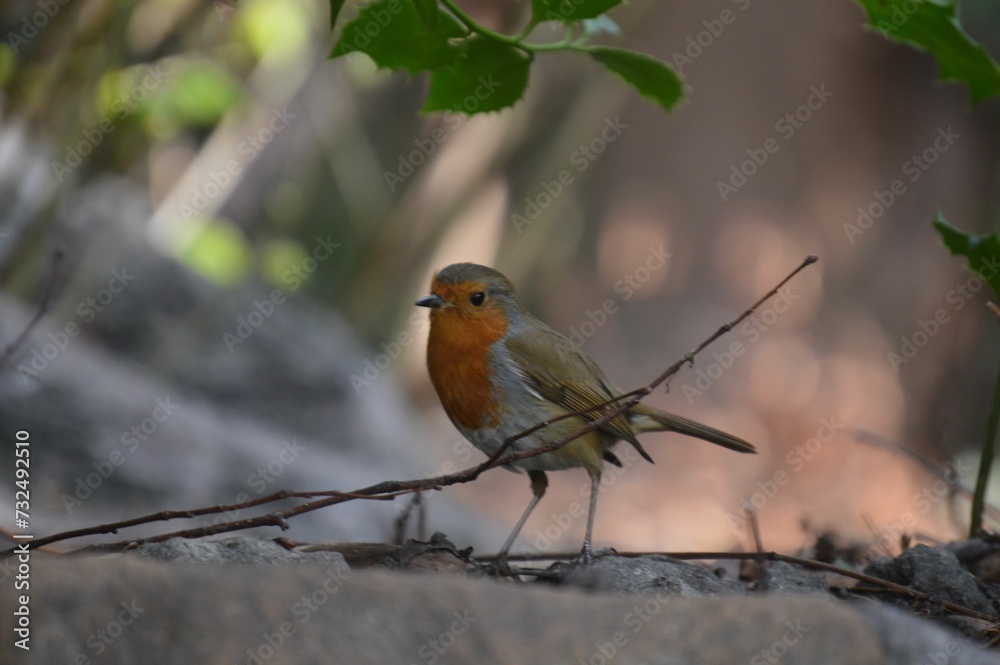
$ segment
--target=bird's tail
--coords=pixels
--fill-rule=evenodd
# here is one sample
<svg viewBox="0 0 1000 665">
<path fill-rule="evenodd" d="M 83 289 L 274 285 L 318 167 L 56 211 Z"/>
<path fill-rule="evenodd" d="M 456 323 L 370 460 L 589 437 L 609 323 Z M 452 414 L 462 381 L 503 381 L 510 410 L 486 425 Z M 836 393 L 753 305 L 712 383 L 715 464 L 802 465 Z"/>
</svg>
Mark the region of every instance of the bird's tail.
<svg viewBox="0 0 1000 665">
<path fill-rule="evenodd" d="M 682 417 L 640 404 L 630 409 L 632 429 L 637 433 L 653 431 L 668 431 L 677 432 L 716 444 L 741 453 L 757 453 L 756 447 L 749 443 L 739 438 L 708 426 Z"/>
</svg>

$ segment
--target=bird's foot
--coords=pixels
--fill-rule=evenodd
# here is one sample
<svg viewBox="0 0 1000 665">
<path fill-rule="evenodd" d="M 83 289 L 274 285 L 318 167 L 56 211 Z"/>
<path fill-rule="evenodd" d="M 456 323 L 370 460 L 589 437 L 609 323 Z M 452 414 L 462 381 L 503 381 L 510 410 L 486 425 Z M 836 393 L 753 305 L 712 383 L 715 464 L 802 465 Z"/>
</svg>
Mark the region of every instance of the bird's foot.
<svg viewBox="0 0 1000 665">
<path fill-rule="evenodd" d="M 595 552 L 589 547 L 585 547 L 581 552 L 579 556 L 572 560 L 570 563 L 576 566 L 591 566 L 596 558 L 617 554 L 617 552 L 614 548 L 610 547 L 601 548 Z"/>
<path fill-rule="evenodd" d="M 482 566 L 482 571 L 487 575 L 491 577 L 510 577 L 514 574 L 508 562 L 505 554 L 501 554 L 491 562 Z"/>
</svg>

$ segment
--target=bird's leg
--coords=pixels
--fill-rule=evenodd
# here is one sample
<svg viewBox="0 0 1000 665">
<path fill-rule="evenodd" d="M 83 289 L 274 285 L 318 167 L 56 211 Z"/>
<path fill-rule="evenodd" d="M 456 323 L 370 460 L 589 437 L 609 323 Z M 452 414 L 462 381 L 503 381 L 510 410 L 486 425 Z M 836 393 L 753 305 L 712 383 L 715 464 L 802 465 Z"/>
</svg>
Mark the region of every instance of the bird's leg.
<svg viewBox="0 0 1000 665">
<path fill-rule="evenodd" d="M 589 565 L 593 562 L 592 543 L 592 531 L 594 523 L 595 514 L 601 476 L 600 470 L 590 476 L 592 484 L 586 533 L 582 550 L 577 562 L 583 565 Z"/>
<path fill-rule="evenodd" d="M 547 475 L 542 470 L 529 470 L 529 474 L 533 496 L 529 504 L 501 549 L 497 556 L 496 565 L 498 570 L 509 572 L 509 567 L 507 563 L 507 555 L 521 529 L 537 504 L 545 494 L 548 483 Z"/>
</svg>

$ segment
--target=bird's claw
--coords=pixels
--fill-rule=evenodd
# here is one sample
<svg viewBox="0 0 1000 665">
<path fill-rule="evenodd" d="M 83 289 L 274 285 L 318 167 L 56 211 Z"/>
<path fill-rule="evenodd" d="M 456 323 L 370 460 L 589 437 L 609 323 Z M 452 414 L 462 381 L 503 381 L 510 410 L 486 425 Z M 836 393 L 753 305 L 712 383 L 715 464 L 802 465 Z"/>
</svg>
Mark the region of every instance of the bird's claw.
<svg viewBox="0 0 1000 665">
<path fill-rule="evenodd" d="M 612 547 L 605 547 L 595 551 L 590 548 L 585 548 L 576 558 L 571 561 L 572 565 L 583 566 L 587 566 L 592 565 L 597 558 L 617 554 L 617 551 Z"/>
<path fill-rule="evenodd" d="M 507 560 L 506 556 L 501 556 L 496 558 L 491 562 L 483 566 L 483 572 L 490 577 L 509 577 L 513 575 L 513 572 Z"/>
</svg>

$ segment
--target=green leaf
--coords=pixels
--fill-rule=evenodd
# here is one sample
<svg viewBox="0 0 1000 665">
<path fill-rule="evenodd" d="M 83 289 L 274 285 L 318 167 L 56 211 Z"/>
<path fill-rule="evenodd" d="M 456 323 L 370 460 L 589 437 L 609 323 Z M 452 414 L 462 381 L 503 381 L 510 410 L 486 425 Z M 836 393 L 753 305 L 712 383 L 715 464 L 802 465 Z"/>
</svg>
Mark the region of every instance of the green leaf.
<svg viewBox="0 0 1000 665">
<path fill-rule="evenodd" d="M 607 47 L 594 47 L 586 50 L 590 55 L 635 88 L 644 96 L 661 105 L 665 110 L 669 111 L 684 97 L 684 83 L 677 73 L 668 65 L 651 57 L 629 50 Z"/>
<path fill-rule="evenodd" d="M 532 9 L 534 18 L 537 22 L 546 21 L 559 21 L 569 23 L 594 18 L 621 4 L 622 0 L 532 0 Z"/>
<path fill-rule="evenodd" d="M 1000 93 L 1000 67 L 985 49 L 970 38 L 960 25 L 957 9 L 957 0 L 857 0 L 867 12 L 870 27 L 895 41 L 910 44 L 933 55 L 939 63 L 941 80 L 964 82 L 969 87 L 974 104 Z"/>
<path fill-rule="evenodd" d="M 1000 298 L 1000 241 L 995 233 L 983 236 L 972 235 L 958 229 L 948 223 L 938 211 L 932 224 L 942 237 L 943 241 L 953 255 L 960 255 L 966 257 L 970 269 L 975 272 L 986 282 L 990 285 L 996 297 Z"/>
<path fill-rule="evenodd" d="M 471 114 L 497 111 L 512 105 L 521 99 L 527 86 L 531 56 L 521 49 L 486 37 L 478 36 L 466 41 L 463 53 L 449 66 L 432 72 L 430 91 L 422 112 L 449 110 Z"/>
<path fill-rule="evenodd" d="M 421 18 L 429 29 L 433 30 L 436 26 L 438 18 L 438 7 L 437 0 L 412 0 Z"/>
<path fill-rule="evenodd" d="M 329 57 L 334 58 L 356 51 L 366 53 L 380 67 L 395 69 L 405 69 L 412 74 L 424 70 L 434 70 L 451 63 L 461 51 L 461 47 L 451 44 L 449 40 L 464 36 L 467 30 L 452 15 L 436 6 L 437 17 L 433 28 L 429 26 L 411 0 L 381 0 L 367 6 L 359 12 L 357 17 L 344 26 L 341 36 Z"/>
</svg>

